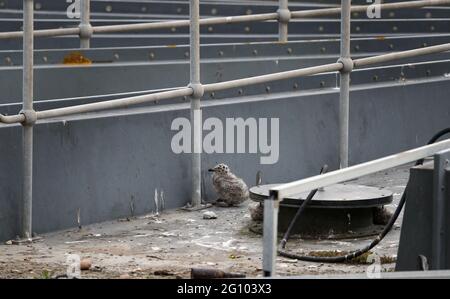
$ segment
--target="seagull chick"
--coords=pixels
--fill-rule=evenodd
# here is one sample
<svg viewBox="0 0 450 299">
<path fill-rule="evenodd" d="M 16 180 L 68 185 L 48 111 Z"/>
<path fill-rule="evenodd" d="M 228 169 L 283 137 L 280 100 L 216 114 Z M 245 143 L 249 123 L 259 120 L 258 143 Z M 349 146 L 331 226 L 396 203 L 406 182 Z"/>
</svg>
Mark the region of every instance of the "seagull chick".
<svg viewBox="0 0 450 299">
<path fill-rule="evenodd" d="M 213 168 L 208 170 L 213 173 L 212 181 L 215 190 L 219 196 L 217 203 L 226 206 L 234 206 L 238 205 L 242 203 L 249 198 L 249 193 L 248 188 L 246 184 L 243 180 L 232 173 L 227 165 L 223 164 L 218 164 Z"/>
</svg>

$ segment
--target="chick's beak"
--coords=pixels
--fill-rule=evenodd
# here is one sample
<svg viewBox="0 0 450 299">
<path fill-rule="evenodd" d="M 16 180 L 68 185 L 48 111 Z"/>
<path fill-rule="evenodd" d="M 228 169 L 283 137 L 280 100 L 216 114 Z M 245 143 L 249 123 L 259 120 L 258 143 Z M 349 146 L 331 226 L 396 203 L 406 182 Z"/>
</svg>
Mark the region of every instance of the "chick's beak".
<svg viewBox="0 0 450 299">
<path fill-rule="evenodd" d="M 208 169 L 209 172 L 214 172 L 216 170 L 212 169 Z"/>
</svg>

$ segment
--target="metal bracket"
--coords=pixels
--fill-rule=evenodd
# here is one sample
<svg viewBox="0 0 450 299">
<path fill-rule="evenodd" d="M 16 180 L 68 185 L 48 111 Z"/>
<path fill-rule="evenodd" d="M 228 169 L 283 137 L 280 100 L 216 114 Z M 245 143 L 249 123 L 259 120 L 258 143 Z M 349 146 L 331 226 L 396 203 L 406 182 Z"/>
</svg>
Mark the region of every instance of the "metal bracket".
<svg viewBox="0 0 450 299">
<path fill-rule="evenodd" d="M 19 112 L 24 116 L 24 120 L 22 123 L 22 125 L 27 126 L 31 126 L 35 124 L 37 120 L 37 116 L 36 111 L 32 110 L 23 110 Z"/>
</svg>

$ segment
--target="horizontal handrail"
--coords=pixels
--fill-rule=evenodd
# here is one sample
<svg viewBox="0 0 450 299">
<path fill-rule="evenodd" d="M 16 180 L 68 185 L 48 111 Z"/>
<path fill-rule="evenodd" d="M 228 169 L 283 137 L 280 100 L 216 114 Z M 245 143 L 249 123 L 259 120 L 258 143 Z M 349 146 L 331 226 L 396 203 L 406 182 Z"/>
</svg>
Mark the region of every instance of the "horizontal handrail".
<svg viewBox="0 0 450 299">
<path fill-rule="evenodd" d="M 82 113 L 92 112 L 101 110 L 127 107 L 127 106 L 163 100 L 192 95 L 192 89 L 188 87 L 179 89 L 120 99 L 111 100 L 102 102 L 79 105 L 42 111 L 37 111 L 37 119 L 44 119 Z M 341 62 L 334 63 L 281 72 L 215 83 L 205 84 L 203 86 L 205 92 L 211 92 L 257 84 L 293 78 L 330 72 L 340 71 L 344 66 Z M 450 51 L 450 43 L 415 49 L 353 60 L 354 67 L 359 67 L 422 55 Z M 23 115 L 5 116 L 0 114 L 0 122 L 10 124 L 24 122 Z"/>
<path fill-rule="evenodd" d="M 446 140 L 429 145 L 416 148 L 403 152 L 367 162 L 331 172 L 284 184 L 274 187 L 270 191 L 271 195 L 280 200 L 289 196 L 316 189 L 357 178 L 366 175 L 405 164 L 422 159 L 447 149 L 450 149 L 450 139 L 446 139 Z"/>
<path fill-rule="evenodd" d="M 131 97 L 100 102 L 78 105 L 68 107 L 52 109 L 44 111 L 37 111 L 36 113 L 37 119 L 45 119 L 50 118 L 97 111 L 109 109 L 120 108 L 127 107 L 127 106 L 163 100 L 192 95 L 193 91 L 190 87 L 186 87 L 173 90 Z"/>
<path fill-rule="evenodd" d="M 166 21 L 147 23 L 95 26 L 92 26 L 93 33 L 111 33 L 135 31 L 158 29 L 182 27 L 188 27 L 191 20 L 177 20 L 173 21 Z M 278 20 L 279 16 L 277 12 L 269 13 L 221 17 L 204 18 L 199 21 L 201 26 L 221 24 L 228 24 L 244 22 Z M 437 6 L 450 4 L 450 0 L 419 0 L 415 1 L 382 4 L 376 5 L 383 9 L 391 10 L 407 8 L 418 8 L 426 6 Z M 291 11 L 291 18 L 310 18 L 324 16 L 336 15 L 340 14 L 341 8 L 327 8 L 323 9 L 319 9 L 295 11 Z M 34 37 L 47 37 L 80 34 L 80 28 L 62 28 L 54 29 L 34 30 Z M 16 31 L 14 32 L 0 32 L 0 39 L 8 39 L 21 38 L 23 35 L 23 31 Z M 363 12 L 373 5 L 360 5 L 352 6 L 351 12 Z"/>
</svg>

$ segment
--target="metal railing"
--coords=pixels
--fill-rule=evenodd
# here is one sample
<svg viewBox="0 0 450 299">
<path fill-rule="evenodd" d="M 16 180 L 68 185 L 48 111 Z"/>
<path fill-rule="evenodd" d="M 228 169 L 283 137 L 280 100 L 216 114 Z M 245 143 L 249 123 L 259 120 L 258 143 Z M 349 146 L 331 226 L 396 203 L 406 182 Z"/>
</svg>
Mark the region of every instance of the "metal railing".
<svg viewBox="0 0 450 299">
<path fill-rule="evenodd" d="M 300 190 L 308 190 L 335 182 L 346 180 L 351 176 L 356 177 L 364 173 L 368 173 L 395 165 L 395 160 L 401 157 L 405 163 L 450 147 L 449 141 L 430 146 L 416 149 L 414 155 L 405 153 L 385 158 L 390 162 L 374 161 L 347 169 L 348 163 L 349 95 L 350 73 L 355 68 L 416 56 L 449 51 L 450 43 L 371 57 L 352 60 L 350 56 L 350 30 L 351 12 L 366 11 L 371 5 L 351 6 L 351 0 L 342 0 L 340 8 L 319 9 L 303 11 L 289 11 L 287 0 L 279 0 L 279 8 L 277 12 L 261 14 L 200 19 L 199 12 L 199 0 L 190 0 L 190 20 L 103 26 L 90 26 L 90 0 L 82 0 L 82 6 L 80 26 L 76 28 L 34 30 L 33 25 L 34 0 L 23 0 L 24 18 L 23 32 L 0 32 L 0 39 L 23 38 L 23 109 L 19 114 L 8 116 L 0 114 L 0 122 L 7 124 L 21 123 L 23 127 L 23 211 L 22 236 L 29 239 L 32 235 L 31 218 L 32 201 L 33 139 L 33 125 L 39 120 L 108 109 L 122 108 L 134 105 L 186 96 L 191 98 L 191 118 L 193 139 L 192 152 L 192 203 L 195 207 L 201 203 L 201 168 L 200 159 L 201 137 L 201 98 L 205 92 L 209 92 L 291 78 L 318 74 L 326 72 L 340 72 L 340 164 L 344 169 L 330 173 L 326 176 L 316 177 L 284 185 L 273 189 L 272 200 L 267 201 L 265 207 L 264 236 L 264 270 L 267 275 L 274 275 L 274 269 L 277 216 L 278 204 L 286 194 Z M 156 93 L 41 111 L 34 111 L 33 106 L 33 37 L 44 37 L 79 34 L 81 48 L 88 48 L 93 34 L 135 31 L 190 26 L 190 84 L 186 87 Z M 286 42 L 288 37 L 288 27 L 290 19 L 336 15 L 341 14 L 341 58 L 335 63 L 227 81 L 218 83 L 202 84 L 200 80 L 200 25 L 227 24 L 242 22 L 278 20 L 279 24 L 279 42 Z M 421 8 L 425 6 L 450 4 L 450 0 L 423 0 L 378 5 L 383 9 Z"/>
</svg>

